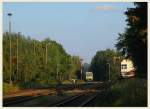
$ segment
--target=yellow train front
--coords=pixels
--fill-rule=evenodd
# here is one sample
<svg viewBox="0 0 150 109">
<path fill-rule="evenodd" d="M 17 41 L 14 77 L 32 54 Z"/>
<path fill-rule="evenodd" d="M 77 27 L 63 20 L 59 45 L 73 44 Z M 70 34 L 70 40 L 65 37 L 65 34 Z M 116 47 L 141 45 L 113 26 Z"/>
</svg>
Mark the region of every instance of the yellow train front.
<svg viewBox="0 0 150 109">
<path fill-rule="evenodd" d="M 91 72 L 86 72 L 86 76 L 85 74 L 86 78 L 86 81 L 93 81 L 93 73 Z"/>
</svg>

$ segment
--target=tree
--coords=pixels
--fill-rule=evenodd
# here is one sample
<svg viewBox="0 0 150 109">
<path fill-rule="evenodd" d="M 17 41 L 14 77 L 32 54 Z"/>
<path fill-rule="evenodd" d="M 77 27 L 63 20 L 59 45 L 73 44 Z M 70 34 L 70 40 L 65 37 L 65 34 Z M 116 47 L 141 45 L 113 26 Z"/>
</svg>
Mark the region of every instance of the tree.
<svg viewBox="0 0 150 109">
<path fill-rule="evenodd" d="M 69 75 L 69 79 L 73 78 L 78 79 L 79 79 L 78 73 L 80 72 L 81 68 L 80 57 L 78 56 L 71 56 L 70 58 L 70 62 L 69 66 L 70 64 Z"/>
<path fill-rule="evenodd" d="M 119 51 L 124 55 L 126 56 L 130 56 L 132 59 L 137 70 L 136 74 L 138 77 L 147 78 L 147 3 L 145 2 L 136 2 L 135 4 L 134 2 L 135 8 L 129 8 L 125 13 L 125 14 L 127 17 L 126 22 L 127 20 L 127 26 L 124 33 L 119 34 L 118 42 L 117 42 L 116 46 Z"/>
<path fill-rule="evenodd" d="M 90 71 L 92 71 L 94 75 L 92 76 L 94 76 L 94 80 L 99 81 L 99 80 L 101 81 L 105 81 L 109 79 L 109 69 L 110 71 L 110 76 L 111 80 L 115 80 L 119 75 L 120 71 L 120 62 L 116 61 L 115 57 L 120 57 L 120 54 L 119 53 L 114 51 L 115 50 L 105 49 L 107 50 L 98 51 L 92 60 L 90 68 Z M 110 70 L 109 68 L 110 66 Z"/>
</svg>

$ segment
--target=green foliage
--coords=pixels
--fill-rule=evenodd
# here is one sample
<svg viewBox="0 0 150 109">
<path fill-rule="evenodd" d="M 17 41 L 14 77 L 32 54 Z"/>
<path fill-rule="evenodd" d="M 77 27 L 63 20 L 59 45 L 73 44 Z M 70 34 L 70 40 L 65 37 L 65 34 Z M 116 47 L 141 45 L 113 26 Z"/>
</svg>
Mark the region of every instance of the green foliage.
<svg viewBox="0 0 150 109">
<path fill-rule="evenodd" d="M 16 85 L 9 84 L 7 83 L 3 83 L 3 92 L 4 94 L 17 92 L 19 89 L 20 88 Z"/>
<path fill-rule="evenodd" d="M 127 20 L 126 18 L 127 24 L 127 28 L 126 28 L 124 33 L 120 34 L 119 35 L 118 41 L 116 45 L 117 49 L 122 52 L 123 55 L 131 56 L 135 66 L 136 66 L 137 70 L 136 74 L 138 77 L 142 77 L 147 78 L 147 3 L 145 2 L 136 2 L 138 3 L 133 3 L 135 4 L 135 8 L 129 8 L 125 13 L 126 16 L 127 14 Z"/>
<path fill-rule="evenodd" d="M 136 107 L 134 106 L 138 107 L 143 106 L 141 107 L 145 106 L 146 108 L 147 104 L 147 81 L 143 79 L 133 78 L 128 78 L 130 79 L 125 79 L 118 82 L 112 86 L 111 87 L 105 95 L 99 102 L 98 105 L 103 106 L 107 106 L 122 107 L 126 106 L 124 107 Z"/>
<path fill-rule="evenodd" d="M 107 49 L 108 50 L 98 51 L 92 60 L 90 68 L 90 70 L 95 74 L 93 75 L 95 80 L 108 80 L 109 78 L 109 64 L 110 66 L 110 78 L 111 80 L 115 80 L 118 76 L 119 78 L 120 69 L 120 57 L 119 53 L 118 53 L 113 50 Z M 117 59 L 118 57 L 119 59 Z"/>
<path fill-rule="evenodd" d="M 72 56 L 70 60 L 70 64 L 69 73 L 70 71 L 69 75 L 69 79 L 74 78 L 72 79 L 77 79 L 78 77 L 77 76 L 78 70 L 79 72 L 81 68 L 80 57 L 76 56 Z"/>
<path fill-rule="evenodd" d="M 34 87 L 46 85 L 55 84 L 58 80 L 61 81 L 69 79 L 68 74 L 71 78 L 72 77 L 76 78 L 76 73 L 80 68 L 80 58 L 76 56 L 71 56 L 68 54 L 66 52 L 62 46 L 62 45 L 56 42 L 49 39 L 48 38 L 42 41 L 35 40 L 30 38 L 30 37 L 26 38 L 25 36 L 14 33 L 10 33 L 12 34 L 6 32 L 6 33 L 3 34 L 3 81 L 7 83 L 11 82 L 10 81 L 10 76 L 13 83 L 14 84 L 19 84 L 19 86 L 24 87 Z M 12 57 L 11 64 L 11 74 L 10 71 L 10 37 L 11 39 L 11 59 Z M 18 57 L 17 54 L 17 38 L 18 40 Z M 17 68 L 17 61 L 18 63 L 18 71 Z"/>
</svg>

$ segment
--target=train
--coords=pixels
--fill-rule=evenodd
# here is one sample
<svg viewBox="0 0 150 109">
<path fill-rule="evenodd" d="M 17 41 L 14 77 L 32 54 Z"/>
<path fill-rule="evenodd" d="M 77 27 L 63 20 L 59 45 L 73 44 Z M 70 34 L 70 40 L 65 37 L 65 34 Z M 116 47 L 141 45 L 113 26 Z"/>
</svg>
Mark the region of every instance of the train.
<svg viewBox="0 0 150 109">
<path fill-rule="evenodd" d="M 85 77 L 86 81 L 93 81 L 93 72 L 86 72 Z"/>
<path fill-rule="evenodd" d="M 132 61 L 133 60 L 127 59 L 123 59 L 121 62 L 121 77 L 125 78 L 134 77 L 135 75 L 135 70 L 136 70 Z"/>
</svg>

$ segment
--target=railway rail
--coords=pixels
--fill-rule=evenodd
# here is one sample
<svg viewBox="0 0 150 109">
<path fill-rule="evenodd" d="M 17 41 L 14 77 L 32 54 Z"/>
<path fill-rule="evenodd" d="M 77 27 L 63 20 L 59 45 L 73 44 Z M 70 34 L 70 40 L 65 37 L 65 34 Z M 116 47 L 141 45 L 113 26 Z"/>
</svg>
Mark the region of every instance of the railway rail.
<svg viewBox="0 0 150 109">
<path fill-rule="evenodd" d="M 3 104 L 3 106 L 7 107 L 8 105 L 8 107 L 14 104 L 17 104 L 31 100 L 41 97 L 43 95 L 38 95 L 34 96 L 19 96 L 10 98 L 4 99 Z"/>
<path fill-rule="evenodd" d="M 56 103 L 50 105 L 48 106 L 55 107 L 83 107 L 87 105 L 89 103 L 94 101 L 99 94 L 103 94 L 103 92 L 104 92 L 109 88 L 110 84 L 97 84 L 93 87 L 92 88 L 96 89 L 93 91 L 86 91 L 88 92 L 78 94 L 65 99 Z"/>
<path fill-rule="evenodd" d="M 102 90 L 101 92 L 91 92 L 83 93 L 73 96 L 70 97 L 64 100 L 60 101 L 57 103 L 55 103 L 48 106 L 55 107 L 83 107 L 87 105 L 87 104 L 91 102 L 95 99 L 96 99 L 96 98 L 100 93 L 101 95 Z"/>
</svg>

